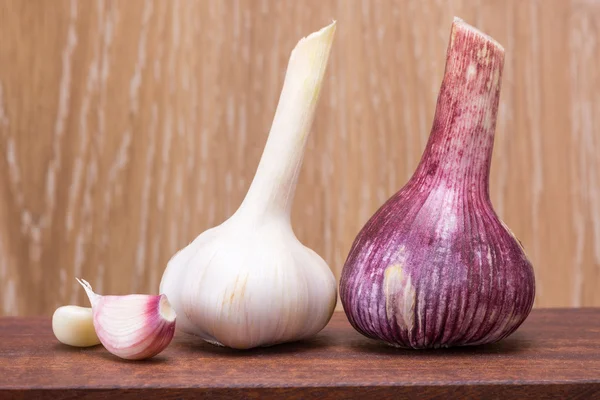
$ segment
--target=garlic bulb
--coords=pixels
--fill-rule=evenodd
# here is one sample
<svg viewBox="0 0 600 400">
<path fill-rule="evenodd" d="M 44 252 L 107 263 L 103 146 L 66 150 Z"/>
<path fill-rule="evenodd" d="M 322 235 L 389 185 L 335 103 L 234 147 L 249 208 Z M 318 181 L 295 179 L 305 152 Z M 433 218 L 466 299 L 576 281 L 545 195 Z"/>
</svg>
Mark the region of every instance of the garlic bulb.
<svg viewBox="0 0 600 400">
<path fill-rule="evenodd" d="M 92 309 L 90 308 L 69 305 L 60 307 L 54 312 L 52 319 L 52 329 L 55 336 L 61 343 L 77 347 L 86 347 L 98 345 L 100 341 L 96 334 L 94 329 Z"/>
<path fill-rule="evenodd" d="M 489 174 L 505 49 L 495 41 L 459 19 L 454 20 L 447 54 L 446 67 L 430 137 L 418 168 L 408 183 L 376 212 L 357 236 L 343 269 L 340 284 L 340 294 L 344 309 L 351 323 L 359 332 L 392 345 L 409 348 L 429 348 L 490 343 L 500 340 L 515 331 L 528 315 L 533 305 L 535 290 L 534 273 L 521 245 L 507 227 L 496 216 L 489 197 Z"/>
<path fill-rule="evenodd" d="M 243 349 L 298 340 L 313 336 L 325 326 L 331 317 L 337 298 L 336 281 L 326 263 L 313 251 L 302 245 L 294 235 L 290 221 L 290 210 L 307 137 L 311 126 L 335 31 L 335 22 L 319 31 L 301 39 L 291 54 L 280 99 L 269 136 L 253 182 L 240 208 L 224 223 L 203 233 L 170 260 L 161 281 L 160 292 L 167 295 L 179 316 L 178 326 L 182 331 L 199 336 L 213 344 Z"/>
<path fill-rule="evenodd" d="M 147 295 L 137 294 L 121 296 L 102 296 L 94 293 L 89 283 L 84 280 L 76 279 L 84 288 L 92 305 L 93 323 L 95 331 L 100 341 L 109 352 L 123 359 L 138 360 L 150 358 L 158 354 L 168 346 L 174 336 L 176 315 L 165 295 Z"/>
</svg>

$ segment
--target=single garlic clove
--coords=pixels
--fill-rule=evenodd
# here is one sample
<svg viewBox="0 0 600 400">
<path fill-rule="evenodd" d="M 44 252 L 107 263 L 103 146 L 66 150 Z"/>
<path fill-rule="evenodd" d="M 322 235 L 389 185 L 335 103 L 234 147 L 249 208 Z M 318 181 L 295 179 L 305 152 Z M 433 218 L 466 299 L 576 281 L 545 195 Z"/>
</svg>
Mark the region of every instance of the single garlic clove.
<svg viewBox="0 0 600 400">
<path fill-rule="evenodd" d="M 81 307 L 72 305 L 59 307 L 54 313 L 52 319 L 52 327 L 54 335 L 61 343 L 72 346 L 79 347 L 86 347 L 98 345 L 100 341 L 94 329 L 92 308 Z"/>
<path fill-rule="evenodd" d="M 165 295 L 144 295 L 138 294 L 122 296 L 102 296 L 94 293 L 89 283 L 84 280 L 76 279 L 84 288 L 92 304 L 93 316 L 93 325 L 100 341 L 109 352 L 123 359 L 139 360 L 153 357 L 166 348 L 173 338 L 175 327 L 176 314 Z"/>
</svg>

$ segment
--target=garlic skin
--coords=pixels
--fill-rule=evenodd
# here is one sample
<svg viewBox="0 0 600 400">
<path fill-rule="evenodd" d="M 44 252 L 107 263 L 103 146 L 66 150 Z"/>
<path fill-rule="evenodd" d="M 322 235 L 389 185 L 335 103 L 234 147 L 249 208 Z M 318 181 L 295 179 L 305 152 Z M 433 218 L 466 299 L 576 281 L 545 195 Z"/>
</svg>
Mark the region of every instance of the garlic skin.
<svg viewBox="0 0 600 400">
<path fill-rule="evenodd" d="M 419 166 L 409 182 L 374 214 L 357 236 L 343 269 L 340 284 L 340 296 L 349 321 L 361 333 L 394 346 L 409 348 L 431 348 L 492 343 L 508 336 L 520 326 L 532 309 L 535 293 L 535 283 L 533 269 L 525 254 L 522 246 L 493 210 L 489 196 L 489 176 L 505 49 L 491 38 L 456 18 L 453 23 L 444 76 L 439 96 L 432 130 Z"/>
<path fill-rule="evenodd" d="M 337 287 L 334 275 L 321 257 L 298 241 L 291 227 L 290 210 L 306 142 L 312 123 L 335 31 L 335 22 L 301 40 L 291 54 L 281 95 L 270 133 L 253 182 L 240 208 L 224 223 L 201 234 L 169 261 L 160 285 L 160 293 L 167 294 L 179 316 L 178 330 L 199 336 L 210 343 L 240 349 L 266 346 L 309 338 L 319 332 L 331 318 L 337 299 Z"/>
<path fill-rule="evenodd" d="M 121 358 L 131 360 L 138 360 L 150 358 L 158 354 L 168 346 L 174 336 L 176 314 L 165 295 L 145 295 L 137 294 L 122 296 L 101 296 L 93 292 L 91 286 L 84 280 L 76 279 L 84 288 L 92 304 L 93 320 L 95 331 L 100 341 L 109 352 Z"/>
<path fill-rule="evenodd" d="M 52 319 L 52 329 L 55 336 L 61 343 L 72 346 L 79 347 L 88 347 L 100 344 L 100 341 L 94 330 L 92 309 L 88 308 L 71 305 L 67 305 L 58 308 L 54 313 Z"/>
</svg>

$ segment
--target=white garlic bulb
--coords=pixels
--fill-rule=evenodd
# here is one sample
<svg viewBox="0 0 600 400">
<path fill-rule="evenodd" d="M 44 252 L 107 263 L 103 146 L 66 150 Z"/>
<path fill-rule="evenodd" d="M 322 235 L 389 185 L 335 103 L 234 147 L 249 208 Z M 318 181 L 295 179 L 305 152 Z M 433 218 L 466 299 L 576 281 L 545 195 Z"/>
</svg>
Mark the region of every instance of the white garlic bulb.
<svg viewBox="0 0 600 400">
<path fill-rule="evenodd" d="M 337 286 L 333 274 L 322 258 L 299 242 L 293 232 L 290 221 L 290 210 L 307 138 L 311 126 L 335 31 L 335 22 L 301 40 L 291 54 L 283 88 L 271 130 L 255 177 L 245 199 L 235 214 L 222 224 L 203 233 L 170 260 L 161 282 L 160 293 L 166 294 L 178 315 L 178 329 L 201 337 L 210 343 L 243 349 L 298 340 L 313 336 L 327 324 L 334 310 L 337 298 Z"/>
</svg>

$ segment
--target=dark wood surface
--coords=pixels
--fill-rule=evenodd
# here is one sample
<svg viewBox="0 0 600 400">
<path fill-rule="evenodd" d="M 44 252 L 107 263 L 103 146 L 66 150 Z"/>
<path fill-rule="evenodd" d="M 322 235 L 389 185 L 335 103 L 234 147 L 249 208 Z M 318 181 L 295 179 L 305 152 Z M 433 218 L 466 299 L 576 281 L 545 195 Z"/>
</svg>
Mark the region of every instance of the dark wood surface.
<svg viewBox="0 0 600 400">
<path fill-rule="evenodd" d="M 163 353 L 153 359 L 140 362 L 123 361 L 113 356 L 100 346 L 86 349 L 72 348 L 58 343 L 53 336 L 49 318 L 0 318 L 0 398 L 111 398 L 116 395 L 122 398 L 281 398 L 397 398 L 401 396 L 432 399 L 461 398 L 513 398 L 526 399 L 557 398 L 600 399 L 600 309 L 535 309 L 522 327 L 510 337 L 495 345 L 423 351 L 395 349 L 363 337 L 351 328 L 343 313 L 336 313 L 328 326 L 312 340 L 267 348 L 244 351 L 215 347 L 193 337 L 179 335 Z"/>
</svg>

